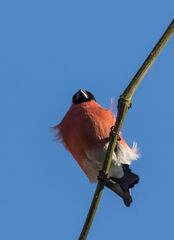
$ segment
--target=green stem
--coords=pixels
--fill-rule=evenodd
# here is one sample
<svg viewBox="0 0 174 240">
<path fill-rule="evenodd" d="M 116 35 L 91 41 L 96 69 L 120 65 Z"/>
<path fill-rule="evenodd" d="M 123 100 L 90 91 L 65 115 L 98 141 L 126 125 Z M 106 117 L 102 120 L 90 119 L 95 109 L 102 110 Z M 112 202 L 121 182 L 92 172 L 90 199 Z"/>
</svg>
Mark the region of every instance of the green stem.
<svg viewBox="0 0 174 240">
<path fill-rule="evenodd" d="M 84 225 L 83 229 L 79 238 L 79 240 L 84 240 L 86 239 L 91 226 L 94 218 L 95 216 L 96 211 L 100 201 L 100 197 L 101 198 L 104 186 L 103 182 L 99 181 L 96 188 L 93 198 L 88 214 Z"/>
<path fill-rule="evenodd" d="M 173 20 L 161 38 L 151 52 L 134 77 L 129 84 L 123 93 L 120 97 L 118 101 L 118 108 L 117 119 L 113 130 L 113 134 L 110 142 L 108 148 L 105 161 L 103 166 L 102 173 L 107 176 L 108 173 L 111 165 L 113 153 L 117 144 L 119 133 L 123 124 L 125 118 L 129 108 L 131 105 L 132 97 L 138 86 L 141 82 L 143 78 L 146 74 L 160 53 L 173 34 L 174 32 L 174 20 Z M 104 186 L 104 183 L 100 180 L 97 185 L 96 189 L 86 220 L 79 238 L 79 240 L 86 240 L 96 212 L 99 203 L 101 198 Z"/>
<path fill-rule="evenodd" d="M 153 64 L 156 59 L 163 49 L 173 34 L 174 32 L 174 18 L 160 39 L 155 46 L 146 59 L 140 68 L 131 81 L 127 87 L 122 95 L 123 96 L 129 99 L 132 98 L 132 97 L 138 86 L 150 68 Z"/>
</svg>

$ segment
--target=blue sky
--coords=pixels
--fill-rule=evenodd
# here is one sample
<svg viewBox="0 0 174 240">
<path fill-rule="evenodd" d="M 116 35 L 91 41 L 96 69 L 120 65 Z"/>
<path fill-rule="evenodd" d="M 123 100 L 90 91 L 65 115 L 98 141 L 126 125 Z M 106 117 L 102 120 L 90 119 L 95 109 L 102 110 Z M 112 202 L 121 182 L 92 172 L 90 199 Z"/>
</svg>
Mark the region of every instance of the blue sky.
<svg viewBox="0 0 174 240">
<path fill-rule="evenodd" d="M 134 1 L 96 0 L 32 1 L 13 1 L 8 0 L 0 2 L 0 106 L 1 111 L 0 132 L 0 240 L 36 240 L 77 239 L 82 227 L 95 189 L 95 185 L 91 185 L 69 153 L 54 139 L 50 128 L 61 120 L 71 103 L 71 96 L 80 88 L 87 89 L 94 93 L 99 103 L 105 107 L 109 106 L 111 97 L 117 99 L 171 21 L 174 16 L 174 0 Z M 133 107 L 129 112 L 123 127 L 123 134 L 129 144 L 136 139 L 142 155 L 141 159 L 134 163 L 133 168 L 141 177 L 141 181 L 133 190 L 134 202 L 130 208 L 126 208 L 120 199 L 110 191 L 105 189 L 99 208 L 88 238 L 92 240 L 103 239 L 126 239 L 135 240 L 156 239 L 160 240 L 173 238 L 173 217 L 174 207 L 173 172 L 174 164 L 172 152 L 174 148 L 173 136 L 174 130 L 173 124 L 174 120 L 173 95 L 174 83 L 174 38 L 172 38 L 142 83 L 133 99 Z"/>
</svg>

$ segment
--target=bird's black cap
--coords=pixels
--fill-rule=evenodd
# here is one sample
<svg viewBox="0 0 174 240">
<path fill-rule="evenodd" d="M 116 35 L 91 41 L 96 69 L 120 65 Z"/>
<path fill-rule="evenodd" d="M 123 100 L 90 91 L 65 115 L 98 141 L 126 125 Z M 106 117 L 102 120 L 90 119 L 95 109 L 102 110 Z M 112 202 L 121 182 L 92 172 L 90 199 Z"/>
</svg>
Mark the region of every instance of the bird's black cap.
<svg viewBox="0 0 174 240">
<path fill-rule="evenodd" d="M 72 102 L 75 104 L 77 104 L 85 102 L 92 100 L 93 100 L 97 101 L 96 100 L 92 93 L 88 92 L 90 91 L 80 89 L 79 91 L 75 93 L 72 99 Z"/>
</svg>

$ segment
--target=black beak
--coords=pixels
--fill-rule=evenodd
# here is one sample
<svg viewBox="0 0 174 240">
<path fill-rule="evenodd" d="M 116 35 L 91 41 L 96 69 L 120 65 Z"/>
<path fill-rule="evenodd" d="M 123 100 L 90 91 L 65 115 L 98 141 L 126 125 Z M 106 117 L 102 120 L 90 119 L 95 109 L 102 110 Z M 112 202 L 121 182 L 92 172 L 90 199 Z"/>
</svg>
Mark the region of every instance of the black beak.
<svg viewBox="0 0 174 240">
<path fill-rule="evenodd" d="M 76 100 L 81 99 L 89 99 L 89 97 L 85 90 L 80 89 L 77 93 L 76 96 Z"/>
</svg>

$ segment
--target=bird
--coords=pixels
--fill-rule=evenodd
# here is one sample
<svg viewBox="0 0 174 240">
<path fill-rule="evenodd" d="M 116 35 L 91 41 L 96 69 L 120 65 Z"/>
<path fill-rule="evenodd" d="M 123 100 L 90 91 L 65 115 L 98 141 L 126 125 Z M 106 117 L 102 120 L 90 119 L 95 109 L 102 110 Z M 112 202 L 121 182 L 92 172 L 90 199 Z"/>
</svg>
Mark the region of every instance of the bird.
<svg viewBox="0 0 174 240">
<path fill-rule="evenodd" d="M 106 155 L 111 136 L 112 129 L 115 124 L 116 118 L 110 109 L 106 109 L 99 104 L 93 94 L 87 90 L 81 89 L 72 96 L 72 103 L 69 109 L 59 124 L 58 124 L 53 127 L 56 132 L 56 136 L 63 144 L 77 162 L 83 171 L 92 183 L 98 182 L 100 180 L 104 180 L 105 186 L 114 192 L 123 199 L 125 206 L 129 207 L 133 200 L 131 194 L 131 190 L 139 181 L 139 176 L 130 169 L 131 162 L 139 158 L 139 153 L 136 142 L 132 147 L 128 146 L 121 133 L 119 133 L 118 143 L 112 156 L 112 163 L 107 177 L 101 177 L 100 175 Z"/>
</svg>

